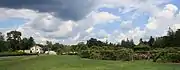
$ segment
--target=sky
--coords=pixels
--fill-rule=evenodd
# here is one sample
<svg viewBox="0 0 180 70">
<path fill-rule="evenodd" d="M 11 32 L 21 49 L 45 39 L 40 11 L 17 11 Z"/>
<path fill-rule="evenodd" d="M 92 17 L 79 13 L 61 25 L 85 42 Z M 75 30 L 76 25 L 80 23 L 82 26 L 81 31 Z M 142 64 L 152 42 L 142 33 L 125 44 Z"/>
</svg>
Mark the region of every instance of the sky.
<svg viewBox="0 0 180 70">
<path fill-rule="evenodd" d="M 103 41 L 107 40 L 114 43 L 120 43 L 124 39 L 133 39 L 136 44 L 138 43 L 140 38 L 143 38 L 144 40 L 148 40 L 150 36 L 157 37 L 166 35 L 169 27 L 171 27 L 174 31 L 180 28 L 180 0 L 0 0 L 0 32 L 6 33 L 12 30 L 16 30 L 21 31 L 24 37 L 28 37 L 32 36 L 37 43 L 41 43 L 43 44 L 47 41 L 57 42 L 65 44 L 76 44 L 79 42 L 84 42 L 92 37 L 97 39 Z"/>
</svg>

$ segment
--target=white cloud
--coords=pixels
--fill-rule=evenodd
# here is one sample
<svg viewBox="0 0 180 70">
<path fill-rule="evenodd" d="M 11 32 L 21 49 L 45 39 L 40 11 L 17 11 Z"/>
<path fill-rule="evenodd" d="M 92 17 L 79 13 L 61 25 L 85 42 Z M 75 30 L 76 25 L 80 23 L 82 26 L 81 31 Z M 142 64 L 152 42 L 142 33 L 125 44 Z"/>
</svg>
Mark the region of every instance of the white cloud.
<svg viewBox="0 0 180 70">
<path fill-rule="evenodd" d="M 101 7 L 115 8 L 119 8 L 121 13 L 126 13 L 136 9 L 135 16 L 133 15 L 132 14 L 132 18 L 136 18 L 137 13 L 143 13 L 145 12 L 150 13 L 151 17 L 149 18 L 148 22 L 144 28 L 136 27 L 132 25 L 134 24 L 132 20 L 127 20 L 120 24 L 121 28 L 123 28 L 127 29 L 127 33 L 122 30 L 120 30 L 116 29 L 112 34 L 108 34 L 104 29 L 98 30 L 94 27 L 95 25 L 100 24 L 112 23 L 112 22 L 117 20 L 121 20 L 121 18 L 124 18 L 113 14 L 109 12 L 100 12 L 96 10 L 92 10 L 92 12 L 87 15 L 84 19 L 77 21 L 68 20 L 64 21 L 59 18 L 55 17 L 50 13 L 40 13 L 37 11 L 35 11 L 27 9 L 14 9 L 0 8 L 0 18 L 3 19 L 7 19 L 11 17 L 22 18 L 27 20 L 27 22 L 19 27 L 18 30 L 23 32 L 23 35 L 26 37 L 33 36 L 39 44 L 40 43 L 45 43 L 46 40 L 50 40 L 55 42 L 59 42 L 67 44 L 72 44 L 89 39 L 91 37 L 96 37 L 100 40 L 105 41 L 105 36 L 107 36 L 109 41 L 114 42 L 119 42 L 124 39 L 128 38 L 130 39 L 134 39 L 135 43 L 137 44 L 140 38 L 146 38 L 150 36 L 150 35 L 157 36 L 163 34 L 169 26 L 172 26 L 174 30 L 175 29 L 180 28 L 180 26 L 178 22 L 180 22 L 180 13 L 178 14 L 174 14 L 178 12 L 178 8 L 175 5 L 171 4 L 167 4 L 162 10 L 158 5 L 168 2 L 169 0 L 165 1 L 165 0 L 117 0 L 98 0 L 99 4 L 98 8 Z M 93 32 L 96 31 L 98 32 Z"/>
<path fill-rule="evenodd" d="M 175 24 L 178 24 L 179 20 L 178 22 L 179 18 L 178 18 L 176 13 L 178 9 L 175 5 L 169 4 L 167 4 L 162 11 L 159 11 L 156 16 L 153 16 L 149 18 L 148 22 L 147 26 L 146 24 L 147 29 L 154 30 L 159 30 L 157 31 L 162 30 L 164 30 L 168 28 L 169 27 L 170 27 Z"/>
<path fill-rule="evenodd" d="M 108 12 L 93 12 L 92 14 L 91 12 L 91 17 L 92 17 L 94 22 L 97 24 L 102 23 L 113 22 L 115 20 L 120 20 L 120 17 L 118 16 L 116 16 Z"/>
<path fill-rule="evenodd" d="M 87 29 L 86 32 L 91 33 L 89 32 L 93 32 L 91 31 L 95 28 L 93 27 L 91 27 Z"/>
</svg>

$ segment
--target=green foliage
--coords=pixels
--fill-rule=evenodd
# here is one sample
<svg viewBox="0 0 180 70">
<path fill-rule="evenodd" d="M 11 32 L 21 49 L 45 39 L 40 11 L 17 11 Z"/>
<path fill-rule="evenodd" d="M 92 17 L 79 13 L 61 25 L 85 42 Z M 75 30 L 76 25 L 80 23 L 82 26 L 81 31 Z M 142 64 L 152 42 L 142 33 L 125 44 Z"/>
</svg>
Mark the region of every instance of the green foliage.
<svg viewBox="0 0 180 70">
<path fill-rule="evenodd" d="M 164 62 L 170 62 L 179 63 L 180 61 L 180 53 L 166 53 L 159 58 Z"/>
<path fill-rule="evenodd" d="M 132 56 L 133 52 L 131 49 L 127 49 L 113 50 L 101 50 L 93 49 L 91 50 L 83 50 L 83 51 L 79 53 L 79 56 L 83 58 L 97 59 L 108 60 L 123 60 L 127 61 L 132 60 Z"/>
<path fill-rule="evenodd" d="M 17 52 L 1 52 L 0 54 L 0 58 L 1 57 L 14 56 L 25 56 L 36 55 L 38 54 L 32 53 L 28 54 L 30 53 Z"/>
<path fill-rule="evenodd" d="M 90 52 L 92 51 L 88 50 L 82 50 L 81 53 L 80 51 L 78 55 L 82 58 L 90 58 Z"/>
<path fill-rule="evenodd" d="M 143 44 L 139 44 L 141 45 L 138 45 L 134 47 L 134 51 L 149 51 L 150 50 L 150 46 Z"/>
<path fill-rule="evenodd" d="M 121 46 L 127 48 L 133 48 L 135 45 L 133 41 L 134 40 L 129 40 L 127 39 L 126 41 L 124 40 L 121 41 Z"/>
<path fill-rule="evenodd" d="M 10 44 L 10 48 L 14 49 L 13 50 L 13 51 L 22 49 L 20 47 L 21 35 L 22 35 L 21 32 L 17 31 L 10 31 L 12 32 L 8 32 L 7 35 L 7 40 Z"/>
<path fill-rule="evenodd" d="M 149 47 L 150 46 L 153 46 L 155 39 L 151 36 L 148 42 Z"/>
<path fill-rule="evenodd" d="M 179 48 L 178 47 L 174 47 L 173 49 L 173 47 L 169 47 L 169 48 L 160 49 L 157 51 L 156 49 L 156 54 L 154 55 L 153 60 L 154 62 L 158 61 L 158 59 L 163 62 L 180 62 L 180 57 Z"/>
</svg>

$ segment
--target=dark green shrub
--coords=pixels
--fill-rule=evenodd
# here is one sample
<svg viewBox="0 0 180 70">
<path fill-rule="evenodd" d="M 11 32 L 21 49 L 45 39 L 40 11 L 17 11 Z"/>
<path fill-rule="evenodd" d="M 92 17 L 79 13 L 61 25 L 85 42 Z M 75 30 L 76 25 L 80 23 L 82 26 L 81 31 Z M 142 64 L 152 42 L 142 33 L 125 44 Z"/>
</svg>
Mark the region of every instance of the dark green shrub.
<svg viewBox="0 0 180 70">
<path fill-rule="evenodd" d="M 90 50 L 81 50 L 83 51 L 79 52 L 79 56 L 82 58 L 90 58 Z"/>
<path fill-rule="evenodd" d="M 83 58 L 98 59 L 99 59 L 102 60 L 100 59 L 105 60 L 122 60 L 127 61 L 132 60 L 132 56 L 133 52 L 131 49 L 121 49 L 117 50 L 84 50 L 79 53 L 79 56 Z"/>
<path fill-rule="evenodd" d="M 138 45 L 134 47 L 134 51 L 149 51 L 150 50 L 150 46 L 142 44 Z"/>
<path fill-rule="evenodd" d="M 98 50 L 91 50 L 90 53 L 90 58 L 93 59 L 102 59 L 102 56 L 100 51 Z"/>
<path fill-rule="evenodd" d="M 161 61 L 166 62 L 170 62 L 179 63 L 180 61 L 180 53 L 166 53 L 160 57 Z"/>
<path fill-rule="evenodd" d="M 100 51 L 101 53 L 102 59 L 105 60 L 115 60 L 115 56 L 114 58 L 115 55 L 113 50 L 104 50 Z"/>
<path fill-rule="evenodd" d="M 133 56 L 133 51 L 130 49 L 119 49 L 121 50 L 116 50 L 115 53 L 116 60 L 121 60 L 128 61 L 132 60 Z"/>
<path fill-rule="evenodd" d="M 24 56 L 37 55 L 36 53 L 29 53 L 17 52 L 2 52 L 4 53 L 0 53 L 0 57 L 13 56 Z"/>
</svg>

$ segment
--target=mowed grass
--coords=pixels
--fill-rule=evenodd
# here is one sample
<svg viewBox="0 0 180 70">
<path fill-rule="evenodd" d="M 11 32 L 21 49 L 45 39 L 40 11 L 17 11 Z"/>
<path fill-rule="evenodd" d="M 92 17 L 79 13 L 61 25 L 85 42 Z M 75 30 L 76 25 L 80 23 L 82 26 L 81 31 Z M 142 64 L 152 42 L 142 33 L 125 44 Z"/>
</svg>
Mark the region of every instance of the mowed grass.
<svg viewBox="0 0 180 70">
<path fill-rule="evenodd" d="M 4 58 L 0 58 L 0 70 L 180 70 L 180 64 L 165 64 L 155 63 L 148 61 L 137 61 L 131 62 L 119 61 L 115 61 L 97 60 L 84 59 L 77 57 L 79 56 L 31 56 L 27 57 L 22 57 Z"/>
</svg>

